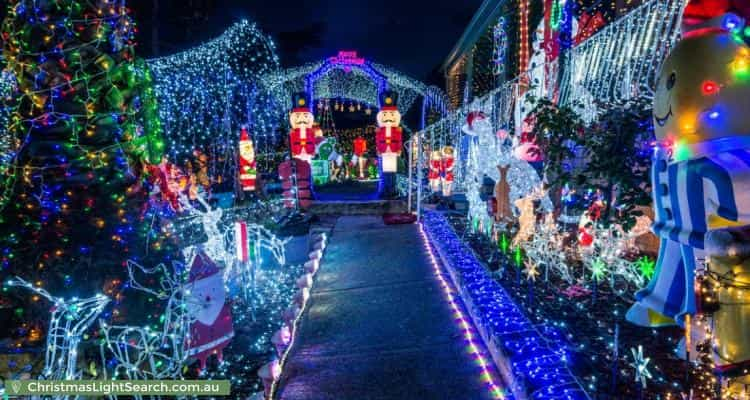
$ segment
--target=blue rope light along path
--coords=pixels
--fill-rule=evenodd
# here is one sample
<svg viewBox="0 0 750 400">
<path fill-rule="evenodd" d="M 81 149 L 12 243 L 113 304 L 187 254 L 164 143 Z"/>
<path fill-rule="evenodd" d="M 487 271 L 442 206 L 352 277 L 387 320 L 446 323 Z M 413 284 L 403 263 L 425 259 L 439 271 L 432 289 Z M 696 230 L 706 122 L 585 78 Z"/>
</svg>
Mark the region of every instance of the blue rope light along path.
<svg viewBox="0 0 750 400">
<path fill-rule="evenodd" d="M 457 286 L 473 320 L 507 382 L 511 382 L 511 391 L 518 398 L 530 399 L 585 400 L 590 398 L 568 368 L 568 352 L 561 334 L 550 326 L 533 324 L 500 285 L 494 280 L 468 247 L 461 241 L 442 214 L 428 210 L 422 218 L 422 227 L 439 257 L 450 273 L 453 283 Z"/>
<path fill-rule="evenodd" d="M 286 400 L 444 399 L 478 400 L 511 398 L 500 381 L 490 359 L 457 296 L 429 249 L 418 225 L 385 226 L 380 217 L 369 216 L 338 218 L 305 313 L 300 320 L 296 341 L 287 358 L 275 398 Z"/>
</svg>

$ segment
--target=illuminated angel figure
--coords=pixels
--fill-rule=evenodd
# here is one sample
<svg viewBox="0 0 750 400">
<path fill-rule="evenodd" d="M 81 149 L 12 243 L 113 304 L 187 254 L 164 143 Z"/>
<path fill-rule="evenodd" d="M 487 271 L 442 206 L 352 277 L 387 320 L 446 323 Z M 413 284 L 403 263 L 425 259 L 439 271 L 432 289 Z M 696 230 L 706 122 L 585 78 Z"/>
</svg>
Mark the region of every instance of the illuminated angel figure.
<svg viewBox="0 0 750 400">
<path fill-rule="evenodd" d="M 30 283 L 18 277 L 14 277 L 7 281 L 7 286 L 23 287 L 52 302 L 50 321 L 46 344 L 45 363 L 40 379 L 51 380 L 73 380 L 81 378 L 81 372 L 77 367 L 78 347 L 84 333 L 101 313 L 109 302 L 109 298 L 101 294 L 96 296 L 84 299 L 73 298 L 65 299 L 54 297 L 45 290 L 34 286 Z M 56 396 L 55 399 L 64 399 L 68 396 Z"/>
</svg>

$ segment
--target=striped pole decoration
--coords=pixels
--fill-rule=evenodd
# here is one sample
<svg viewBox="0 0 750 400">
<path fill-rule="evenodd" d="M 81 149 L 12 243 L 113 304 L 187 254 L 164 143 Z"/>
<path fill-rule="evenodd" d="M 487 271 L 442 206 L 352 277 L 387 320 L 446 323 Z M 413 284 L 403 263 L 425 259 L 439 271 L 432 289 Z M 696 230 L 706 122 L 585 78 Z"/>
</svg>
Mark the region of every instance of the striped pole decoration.
<svg viewBox="0 0 750 400">
<path fill-rule="evenodd" d="M 250 253 L 248 236 L 247 227 L 247 223 L 243 221 L 235 222 L 235 236 L 236 252 L 236 256 L 238 260 L 244 263 L 249 261 Z"/>
</svg>

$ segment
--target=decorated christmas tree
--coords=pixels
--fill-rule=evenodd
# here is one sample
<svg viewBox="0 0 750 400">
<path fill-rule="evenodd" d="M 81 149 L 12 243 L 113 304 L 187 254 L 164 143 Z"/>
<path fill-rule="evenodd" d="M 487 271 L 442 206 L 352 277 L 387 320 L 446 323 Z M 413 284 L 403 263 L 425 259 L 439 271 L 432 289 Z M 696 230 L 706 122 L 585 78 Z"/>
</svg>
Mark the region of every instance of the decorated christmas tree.
<svg viewBox="0 0 750 400">
<path fill-rule="evenodd" d="M 1 100 L 8 119 L 1 142 L 8 145 L 3 150 L 0 190 L 0 256 L 3 279 L 15 274 L 58 296 L 87 296 L 103 292 L 116 300 L 127 275 L 124 262 L 129 259 L 143 260 L 147 256 L 162 260 L 157 254 L 162 244 L 143 211 L 146 198 L 141 185 L 146 165 L 158 163 L 162 156 L 161 128 L 149 72 L 144 62 L 135 58 L 133 40 L 136 29 L 122 0 L 19 0 L 10 2 L 1 30 L 3 58 L 6 64 L 3 80 L 7 89 Z M 25 313 L 34 313 L 33 308 L 23 307 Z"/>
</svg>

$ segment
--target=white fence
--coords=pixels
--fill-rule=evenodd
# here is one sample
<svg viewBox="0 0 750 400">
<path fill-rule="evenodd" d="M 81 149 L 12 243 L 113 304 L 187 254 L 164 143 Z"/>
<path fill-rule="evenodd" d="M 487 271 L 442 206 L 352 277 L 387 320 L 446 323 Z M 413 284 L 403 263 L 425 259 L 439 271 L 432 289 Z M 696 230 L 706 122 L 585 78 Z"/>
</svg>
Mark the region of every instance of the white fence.
<svg viewBox="0 0 750 400">
<path fill-rule="evenodd" d="M 461 129 L 469 112 L 482 111 L 489 117 L 495 130 L 505 129 L 511 132 L 520 132 L 523 116 L 530 111 L 529 96 L 552 98 L 565 106 L 579 101 L 584 107 L 581 112 L 583 120 L 591 121 L 604 105 L 626 101 L 638 97 L 652 99 L 660 65 L 679 36 L 682 11 L 687 4 L 687 0 L 650 0 L 567 52 L 560 63 L 548 64 L 527 72 L 524 81 L 536 83 L 536 88 L 525 90 L 520 78 L 509 81 L 482 97 L 450 113 L 443 119 L 427 127 L 415 135 L 421 145 L 416 147 L 410 177 L 409 193 L 417 198 L 411 203 L 419 209 L 423 193 L 429 193 L 429 187 L 423 181 L 429 150 L 449 144 L 459 147 L 454 191 L 461 192 L 465 187 L 466 175 L 465 160 L 461 159 L 461 145 L 465 138 Z M 557 73 L 562 74 L 556 87 L 552 83 L 557 81 Z"/>
</svg>

